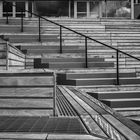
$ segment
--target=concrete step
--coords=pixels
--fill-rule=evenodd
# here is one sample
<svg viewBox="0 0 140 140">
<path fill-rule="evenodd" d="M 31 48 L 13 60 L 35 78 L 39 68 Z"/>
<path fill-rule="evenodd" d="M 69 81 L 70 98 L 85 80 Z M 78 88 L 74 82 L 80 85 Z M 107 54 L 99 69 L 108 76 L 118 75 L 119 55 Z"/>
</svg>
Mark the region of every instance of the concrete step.
<svg viewBox="0 0 140 140">
<path fill-rule="evenodd" d="M 55 62 L 57 63 L 53 62 L 45 63 L 40 63 L 40 64 L 35 61 L 34 63 L 34 67 L 37 68 L 56 68 L 60 69 L 75 68 L 84 68 L 85 66 L 85 62 Z M 97 68 L 101 68 L 105 67 L 105 68 L 109 67 L 113 67 L 114 65 L 114 63 L 106 62 L 89 62 L 88 65 L 89 68 L 94 68 L 92 67 Z"/>
<path fill-rule="evenodd" d="M 119 108 L 115 107 L 117 108 L 113 108 L 114 110 L 120 112 L 120 113 L 123 112 L 128 112 L 130 114 L 131 111 L 136 111 L 134 112 L 139 111 L 140 111 L 140 107 L 119 107 L 121 108 L 117 107 Z"/>
<path fill-rule="evenodd" d="M 85 79 L 90 78 L 88 79 L 93 78 L 115 78 L 116 77 L 116 73 L 106 72 L 90 72 L 86 71 L 88 72 L 85 72 L 81 73 L 83 72 L 79 73 L 60 73 L 57 75 L 60 79 L 62 77 L 66 79 L 74 79 L 79 78 L 77 79 L 82 79 L 87 78 Z M 120 76 L 121 77 L 136 77 L 136 73 L 134 72 L 126 72 L 122 73 L 121 71 Z"/>
<path fill-rule="evenodd" d="M 117 25 L 119 24 L 114 25 L 116 24 L 112 25 L 107 25 L 104 27 L 114 29 L 115 28 L 119 29 L 122 28 L 120 29 L 124 28 L 124 29 L 129 27 L 130 29 L 133 28 L 131 29 L 136 28 L 140 29 L 139 28 L 139 24 L 133 24 L 135 23 L 131 24 L 127 24 L 123 23 L 125 24 L 121 24 Z"/>
<path fill-rule="evenodd" d="M 52 53 L 58 53 L 59 55 L 60 51 L 60 48 L 52 49 L 46 49 L 48 48 L 41 49 L 37 48 L 39 49 L 26 49 L 21 51 L 24 51 L 22 52 L 27 51 L 28 54 L 41 54 L 50 53 L 54 54 Z M 88 50 L 89 55 L 96 56 L 102 56 L 108 58 L 112 58 L 112 54 L 114 57 L 115 55 L 117 53 L 112 50 L 96 50 L 98 52 L 94 52 L 96 51 L 94 50 Z M 66 50 L 63 46 L 62 51 L 62 53 L 68 53 L 66 54 L 71 53 L 75 53 L 79 54 L 81 53 L 85 54 L 85 49 L 83 48 L 77 49 L 79 48 L 72 49 L 66 48 Z M 140 50 L 133 50 L 132 52 L 132 49 L 128 50 L 124 50 L 123 48 L 123 51 L 129 54 L 134 55 L 138 55 L 140 52 Z M 135 59 L 128 57 L 127 57 L 122 54 L 119 55 L 121 56 L 120 60 L 121 62 L 121 59 L 124 59 L 124 61 L 127 60 L 136 61 Z"/>
<path fill-rule="evenodd" d="M 122 107 L 122 108 L 126 107 L 124 108 L 129 107 L 140 107 L 140 98 L 125 98 L 121 99 L 105 99 L 101 100 L 102 102 L 106 104 L 112 108 L 117 108 Z"/>
<path fill-rule="evenodd" d="M 85 58 L 63 58 L 59 57 L 61 58 L 43 58 L 41 59 L 41 63 L 55 62 L 84 62 L 85 60 Z M 104 58 L 100 58 L 96 57 L 98 58 L 94 57 L 96 58 L 88 58 L 88 62 L 104 62 Z"/>
<path fill-rule="evenodd" d="M 22 34 L 24 35 L 18 34 L 20 35 L 4 35 L 4 38 L 9 38 L 9 41 L 12 43 L 18 43 L 23 42 L 21 43 L 26 42 L 35 42 L 39 41 L 39 36 L 38 35 L 26 34 Z M 42 41 L 54 41 L 54 42 L 59 40 L 57 37 L 59 36 L 55 35 L 44 35 L 46 36 L 42 35 L 41 38 Z"/>
<path fill-rule="evenodd" d="M 0 25 L 0 33 L 20 33 L 21 31 L 21 25 Z M 34 25 L 30 26 L 24 25 L 23 28 L 23 32 L 31 32 L 38 33 L 39 29 L 38 31 L 38 26 L 32 26 Z"/>
<path fill-rule="evenodd" d="M 50 53 L 48 54 L 53 53 L 60 53 L 60 48 L 56 48 L 58 49 L 36 49 L 30 50 L 32 49 L 27 49 L 27 54 L 31 54 L 29 53 L 34 54 L 39 54 Z M 85 50 L 83 49 L 62 49 L 62 53 L 85 53 Z M 23 49 L 23 51 L 24 51 L 24 50 Z"/>
<path fill-rule="evenodd" d="M 131 31 L 136 32 L 140 32 L 140 29 L 131 29 L 127 28 L 125 29 L 121 28 L 123 29 L 119 29 L 115 28 L 117 29 L 106 29 L 107 32 L 116 32 L 117 31 L 124 32 L 128 31 L 126 32 L 133 32 Z"/>
<path fill-rule="evenodd" d="M 105 92 L 89 92 L 87 93 L 94 97 L 100 100 L 109 99 L 115 99 L 130 98 L 140 98 L 140 91 L 109 91 Z"/>
<path fill-rule="evenodd" d="M 69 79 L 70 82 L 74 84 L 72 85 L 79 86 L 84 86 L 89 85 L 87 86 L 92 85 L 116 85 L 116 79 L 114 78 L 92 78 L 94 79 L 90 78 L 91 79 L 87 78 L 88 79 L 83 78 L 85 79 Z M 130 84 L 139 84 L 140 80 L 139 78 L 136 78 L 131 77 L 127 78 L 122 78 L 120 79 L 120 83 L 121 85 Z"/>
<path fill-rule="evenodd" d="M 57 44 L 56 46 L 56 44 L 52 45 L 54 44 L 50 45 L 44 45 L 33 43 L 35 44 L 31 43 L 33 44 L 27 45 L 22 44 L 21 46 L 19 45 L 18 47 L 22 50 L 28 49 L 33 50 L 37 50 L 35 49 L 39 50 L 38 49 L 42 50 L 47 49 L 45 50 L 50 49 L 58 49 L 61 47 Z M 69 48 L 74 49 L 72 48 L 76 48 L 76 46 L 70 46 L 66 47 L 66 49 Z M 77 46 L 77 48 L 78 48 L 78 47 Z"/>
</svg>

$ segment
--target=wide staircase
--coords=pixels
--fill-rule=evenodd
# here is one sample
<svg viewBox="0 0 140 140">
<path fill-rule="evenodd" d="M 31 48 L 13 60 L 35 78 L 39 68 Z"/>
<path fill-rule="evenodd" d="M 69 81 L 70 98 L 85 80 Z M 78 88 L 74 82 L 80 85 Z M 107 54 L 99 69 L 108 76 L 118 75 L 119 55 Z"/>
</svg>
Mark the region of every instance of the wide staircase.
<svg viewBox="0 0 140 140">
<path fill-rule="evenodd" d="M 82 19 L 50 19 L 54 22 L 63 25 L 61 26 L 56 25 L 48 21 L 41 20 L 39 24 L 38 18 L 28 19 L 24 19 L 23 27 L 19 24 L 22 22 L 18 19 L 9 19 L 9 23 L 7 26 L 5 18 L 0 20 L 1 58 L 4 61 L 1 65 L 1 86 L 1 104 L 0 108 L 1 116 L 0 120 L 1 122 L 1 134 L 3 138 L 10 138 L 21 139 L 21 135 L 17 136 L 16 134 L 10 135 L 9 132 L 20 132 L 43 133 L 43 135 L 34 135 L 34 137 L 41 137 L 37 139 L 63 139 L 67 138 L 76 139 L 76 138 L 83 139 L 122 139 L 138 140 L 140 135 L 139 132 L 139 127 L 134 123 L 124 117 L 125 116 L 139 124 L 140 116 L 140 102 L 139 94 L 140 88 L 139 67 L 140 61 L 135 58 L 139 58 L 140 21 L 122 20 L 95 20 L 87 19 L 86 21 Z M 55 79 L 53 73 L 54 71 L 57 75 L 57 90 L 55 89 Z M 3 71 L 3 69 L 10 69 L 13 71 L 9 72 Z M 6 51 L 6 48 L 11 48 L 15 48 L 10 51 Z M 26 133 L 28 139 L 33 136 Z M 123 116 L 113 111 L 115 110 L 122 114 Z M 13 69 L 20 69 L 15 72 Z M 50 81 L 48 76 L 52 76 Z M 116 49 L 120 49 L 119 53 Z M 47 70 L 51 68 L 51 72 Z M 55 105 L 55 97 L 57 101 Z M 54 91 L 57 91 L 55 96 Z M 58 127 L 62 125 L 65 127 Z M 15 130 L 12 129 L 14 125 Z M 56 105 L 56 110 L 54 109 Z"/>
</svg>

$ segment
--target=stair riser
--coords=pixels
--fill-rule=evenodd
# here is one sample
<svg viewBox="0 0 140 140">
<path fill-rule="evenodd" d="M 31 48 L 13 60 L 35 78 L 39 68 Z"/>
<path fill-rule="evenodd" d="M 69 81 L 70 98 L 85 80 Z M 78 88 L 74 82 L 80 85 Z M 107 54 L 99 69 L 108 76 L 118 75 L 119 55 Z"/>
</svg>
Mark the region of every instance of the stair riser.
<svg viewBox="0 0 140 140">
<path fill-rule="evenodd" d="M 39 38 L 29 39 L 23 38 L 21 39 L 10 39 L 9 41 L 12 43 L 28 43 L 35 42 L 39 42 Z M 41 39 L 41 41 L 48 42 L 46 41 L 51 42 L 59 42 L 59 39 L 53 38 L 49 38 L 47 39 Z"/>
<path fill-rule="evenodd" d="M 49 50 L 43 49 L 45 50 L 27 50 L 27 52 L 28 54 L 33 53 L 37 54 L 44 53 L 60 53 L 60 50 L 59 49 L 55 50 Z M 63 53 L 83 53 L 86 51 L 84 50 L 77 50 L 79 49 L 75 50 L 64 50 L 63 48 Z"/>
<path fill-rule="evenodd" d="M 87 79 L 89 80 L 75 80 L 76 82 L 76 86 L 82 86 L 86 85 L 84 86 L 93 85 L 115 85 L 116 84 L 116 80 L 115 79 L 111 79 L 99 80 L 93 80 Z M 122 79 L 124 80 L 120 79 L 120 85 L 131 84 L 139 84 L 140 83 L 140 79 L 133 79 L 129 78 L 131 79 Z"/>
<path fill-rule="evenodd" d="M 102 100 L 102 102 L 106 104 L 112 108 L 117 108 L 130 107 L 139 107 L 140 105 L 140 101 L 117 101 L 119 102 L 115 101 L 117 102 L 113 101 L 112 102 L 110 101 L 111 102 Z"/>
<path fill-rule="evenodd" d="M 10 27 L 5 27 L 1 26 L 3 27 L 0 26 L 0 33 L 20 33 L 21 31 L 21 27 L 12 27 L 14 26 Z M 24 27 L 23 25 L 23 31 L 26 32 L 33 32 L 31 33 L 35 32 L 38 33 L 38 27 Z"/>
<path fill-rule="evenodd" d="M 96 85 L 114 85 L 115 84 L 115 80 L 75 80 L 76 84 L 75 86 L 83 86 Z"/>
<path fill-rule="evenodd" d="M 71 64 L 72 63 L 68 64 L 70 63 L 64 64 L 65 63 L 59 64 L 53 64 L 49 63 L 48 66 L 48 68 L 84 68 L 85 67 L 85 63 L 80 64 L 78 63 L 73 64 L 75 63 Z M 114 66 L 113 63 L 91 63 L 87 65 L 89 66 L 87 67 L 95 67 L 93 68 L 97 67 L 95 68 L 102 67 L 113 67 Z M 46 63 L 42 64 L 45 65 L 45 64 Z"/>
<path fill-rule="evenodd" d="M 74 79 L 79 78 L 77 79 L 84 78 L 115 78 L 116 77 L 116 73 L 99 73 L 93 74 L 95 73 L 91 74 L 67 74 L 66 77 L 68 79 Z M 136 77 L 136 73 L 120 73 L 120 75 L 118 76 L 123 77 Z"/>
<path fill-rule="evenodd" d="M 115 93 L 111 92 L 113 93 L 106 93 L 100 94 L 102 93 L 98 94 L 100 93 L 89 93 L 90 95 L 100 100 L 107 99 L 116 99 L 129 98 L 140 98 L 140 93 Z"/>
<path fill-rule="evenodd" d="M 85 60 L 85 58 L 62 58 L 64 59 L 56 58 L 51 59 L 47 58 L 49 59 L 43 59 L 42 58 L 41 63 L 56 62 L 60 62 L 58 63 L 63 62 L 61 63 L 66 62 L 84 62 Z M 90 58 L 89 57 L 88 62 L 104 62 L 104 58 Z"/>
</svg>

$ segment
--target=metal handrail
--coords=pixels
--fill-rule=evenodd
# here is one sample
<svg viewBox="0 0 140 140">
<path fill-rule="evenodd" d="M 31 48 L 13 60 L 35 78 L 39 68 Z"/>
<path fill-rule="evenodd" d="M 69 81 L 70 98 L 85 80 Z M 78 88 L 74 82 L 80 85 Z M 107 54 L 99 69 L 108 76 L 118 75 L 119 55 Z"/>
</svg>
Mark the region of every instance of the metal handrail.
<svg viewBox="0 0 140 140">
<path fill-rule="evenodd" d="M 117 48 L 115 48 L 111 46 L 99 41 L 88 36 L 78 32 L 70 28 L 55 22 L 46 18 L 35 13 L 29 11 L 25 9 L 23 9 L 25 10 L 21 12 L 23 15 L 23 12 L 27 12 L 39 18 L 39 41 L 41 41 L 41 31 L 40 27 L 41 29 L 40 25 L 41 27 L 40 22 L 41 22 L 40 19 L 44 19 L 44 20 L 56 25 L 60 27 L 60 53 L 64 52 L 63 51 L 62 46 L 62 29 L 66 29 L 85 38 L 85 67 L 88 68 L 88 62 L 87 47 L 87 41 L 88 39 L 100 44 L 113 50 L 116 51 L 116 77 L 117 81 L 116 79 L 116 84 L 119 85 L 119 53 L 121 53 L 137 60 L 140 61 L 140 59 L 123 51 L 122 51 Z M 23 31 L 23 17 L 21 14 L 21 22 L 22 20 L 21 27 L 21 31 Z M 9 23 L 8 18 L 8 17 L 5 18 L 7 19 L 6 21 L 7 25 Z M 4 0 L 3 1 L 7 3 L 7 2 L 8 1 Z M 15 6 L 14 4 L 11 6 Z M 7 16 L 9 15 L 7 14 L 6 14 Z"/>
</svg>

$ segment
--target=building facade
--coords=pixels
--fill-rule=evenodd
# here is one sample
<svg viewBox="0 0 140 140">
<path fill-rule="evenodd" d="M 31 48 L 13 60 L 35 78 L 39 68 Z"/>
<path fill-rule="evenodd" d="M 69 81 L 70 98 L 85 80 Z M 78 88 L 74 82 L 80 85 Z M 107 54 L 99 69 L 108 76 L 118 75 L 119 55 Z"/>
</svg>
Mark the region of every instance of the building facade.
<svg viewBox="0 0 140 140">
<path fill-rule="evenodd" d="M 0 2 L 0 17 L 2 17 L 6 16 L 7 11 L 8 15 L 12 17 L 19 17 L 21 14 L 22 10 L 25 11 L 25 10 L 42 15 L 42 16 L 51 17 L 56 17 L 75 18 L 111 18 L 136 19 L 140 18 L 140 0 L 39 0 L 6 0 L 8 1 L 8 5 L 2 0 Z M 27 17 L 31 17 L 34 15 L 27 13 L 29 12 L 24 12 L 24 16 Z M 16 6 L 11 6 L 14 5 Z"/>
</svg>

